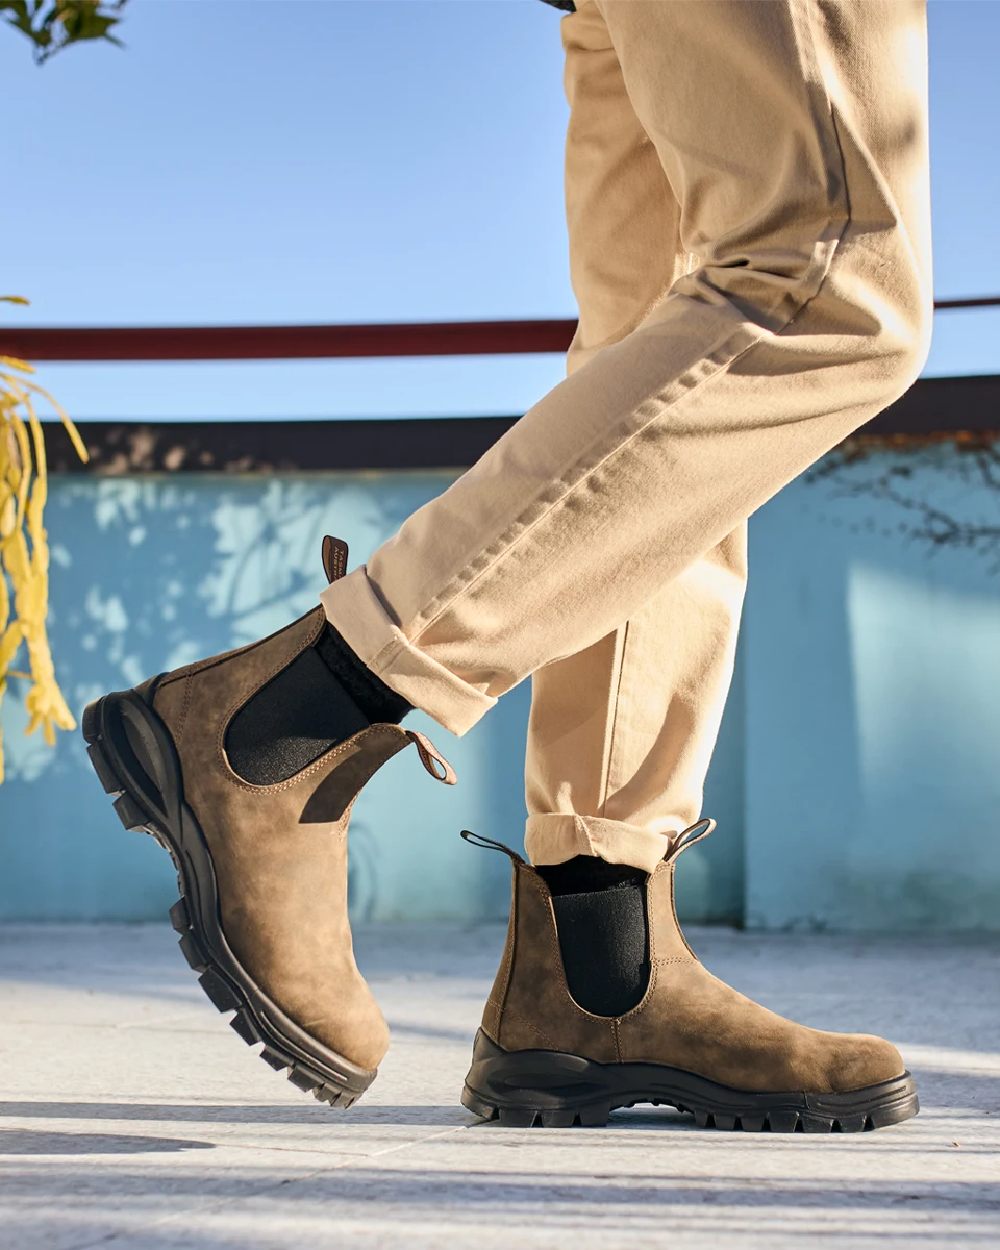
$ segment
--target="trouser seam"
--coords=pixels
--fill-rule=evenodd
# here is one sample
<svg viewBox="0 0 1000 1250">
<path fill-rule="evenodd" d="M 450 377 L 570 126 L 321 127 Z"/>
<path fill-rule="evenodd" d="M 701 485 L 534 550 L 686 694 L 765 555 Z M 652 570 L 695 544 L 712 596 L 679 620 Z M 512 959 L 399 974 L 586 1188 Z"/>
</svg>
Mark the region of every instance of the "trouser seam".
<svg viewBox="0 0 1000 1250">
<path fill-rule="evenodd" d="M 600 817 L 607 818 L 606 810 L 613 771 L 614 759 L 621 702 L 621 695 L 629 638 L 630 621 L 624 622 L 620 656 L 618 660 L 618 670 L 613 701 L 613 709 L 604 772 L 601 783 Z"/>
</svg>

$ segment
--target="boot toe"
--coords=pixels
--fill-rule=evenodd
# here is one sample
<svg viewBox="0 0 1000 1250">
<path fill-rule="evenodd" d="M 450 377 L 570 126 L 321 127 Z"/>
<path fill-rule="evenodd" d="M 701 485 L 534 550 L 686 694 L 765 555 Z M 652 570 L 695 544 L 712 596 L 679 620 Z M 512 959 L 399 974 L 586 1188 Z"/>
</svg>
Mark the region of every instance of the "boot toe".
<svg viewBox="0 0 1000 1250">
<path fill-rule="evenodd" d="M 893 1044 L 878 1036 L 863 1034 L 835 1035 L 837 1040 L 828 1070 L 828 1075 L 831 1092 L 847 1093 L 901 1077 L 906 1069 L 899 1051 Z"/>
<path fill-rule="evenodd" d="M 305 1026 L 322 1044 L 335 1053 L 342 1055 L 358 1067 L 374 1073 L 389 1047 L 390 1033 L 384 1017 L 371 993 L 364 995 L 364 1003 L 335 1016 L 312 1022 L 306 1021 Z"/>
</svg>

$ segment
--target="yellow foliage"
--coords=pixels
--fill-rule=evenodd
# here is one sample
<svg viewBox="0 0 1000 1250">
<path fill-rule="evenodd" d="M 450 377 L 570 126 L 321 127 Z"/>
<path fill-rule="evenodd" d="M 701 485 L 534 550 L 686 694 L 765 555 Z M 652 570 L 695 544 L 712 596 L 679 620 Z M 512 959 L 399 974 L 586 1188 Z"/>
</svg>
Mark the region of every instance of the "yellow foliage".
<svg viewBox="0 0 1000 1250">
<path fill-rule="evenodd" d="M 27 361 L 0 355 L 0 703 L 4 694 L 12 662 L 23 645 L 27 653 L 29 689 L 25 703 L 29 714 L 28 734 L 41 727 L 46 742 L 54 745 L 56 728 L 73 729 L 76 725 L 56 681 L 47 633 L 49 551 L 43 516 L 47 492 L 46 456 L 42 428 L 34 407 L 37 396 L 50 403 L 66 428 L 81 461 L 89 457 L 73 422 L 48 392 L 26 377 L 35 371 Z M 22 297 L 0 296 L 0 301 L 26 305 Z M 3 743 L 0 735 L 0 783 L 3 779 Z"/>
</svg>

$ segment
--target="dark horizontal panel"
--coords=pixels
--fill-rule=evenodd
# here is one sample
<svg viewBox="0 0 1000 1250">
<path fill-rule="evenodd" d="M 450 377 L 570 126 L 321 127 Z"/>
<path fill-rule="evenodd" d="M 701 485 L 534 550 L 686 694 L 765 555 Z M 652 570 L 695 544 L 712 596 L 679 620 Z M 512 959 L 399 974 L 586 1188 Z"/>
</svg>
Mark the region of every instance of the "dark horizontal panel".
<svg viewBox="0 0 1000 1250">
<path fill-rule="evenodd" d="M 482 417 L 474 418 L 215 421 L 137 423 L 88 421 L 77 426 L 92 457 L 89 465 L 81 465 L 58 421 L 45 421 L 50 471 L 93 472 L 112 475 L 141 472 L 213 471 L 232 472 L 458 468 L 470 465 L 516 421 L 517 417 Z"/>
<path fill-rule="evenodd" d="M 516 416 L 415 419 L 373 419 L 157 422 L 153 423 L 81 422 L 79 428 L 91 454 L 91 464 L 81 465 L 58 421 L 45 421 L 50 471 L 116 475 L 140 472 L 212 471 L 223 472 L 394 470 L 468 467 L 516 422 Z M 1000 374 L 966 377 L 921 379 L 898 401 L 861 429 L 867 435 L 940 435 L 963 431 L 1000 433 Z"/>
<path fill-rule="evenodd" d="M 979 432 L 1000 431 L 1000 374 L 921 378 L 899 399 L 862 428 L 866 434 L 928 434 L 958 432 L 964 430 Z"/>
</svg>

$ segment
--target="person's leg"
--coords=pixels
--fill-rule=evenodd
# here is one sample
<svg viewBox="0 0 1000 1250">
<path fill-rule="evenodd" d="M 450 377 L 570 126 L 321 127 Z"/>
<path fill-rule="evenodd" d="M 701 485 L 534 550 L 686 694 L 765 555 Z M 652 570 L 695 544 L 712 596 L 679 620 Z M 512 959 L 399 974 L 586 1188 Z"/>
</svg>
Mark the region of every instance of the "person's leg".
<svg viewBox="0 0 1000 1250">
<path fill-rule="evenodd" d="M 684 848 L 712 830 L 710 819 L 677 831 L 700 807 L 701 784 L 729 680 L 745 574 L 745 525 L 655 591 L 626 623 L 587 649 L 534 670 L 528 764 L 528 849 L 536 868 L 508 850 L 515 867 L 507 945 L 482 1020 L 462 1101 L 477 1114 L 517 1125 L 601 1124 L 615 1106 L 659 1100 L 693 1112 L 700 1124 L 778 1131 L 852 1131 L 899 1122 L 919 1109 L 914 1085 L 896 1048 L 879 1037 L 813 1030 L 778 1016 L 735 991 L 705 970 L 679 930 L 674 903 L 674 861 Z M 647 159 L 647 177 L 615 184 L 625 203 L 599 193 L 617 170 L 642 167 L 642 126 L 629 113 L 629 97 L 642 99 L 624 64 L 616 80 L 614 25 L 601 17 L 618 6 L 584 1 L 576 17 L 563 23 L 571 114 L 567 158 L 567 190 L 575 288 L 581 299 L 581 326 L 573 346 L 628 331 L 628 287 L 642 306 L 665 270 L 641 267 L 644 232 L 663 240 L 670 204 L 650 209 L 650 191 L 658 184 Z M 719 7 L 703 6 L 709 23 Z"/>
<path fill-rule="evenodd" d="M 770 0 L 766 3 L 585 0 L 563 25 L 604 19 L 630 99 L 681 207 L 680 242 L 699 262 L 665 291 L 626 337 L 603 347 L 545 396 L 463 476 L 415 514 L 361 566 L 322 594 L 326 614 L 365 663 L 395 690 L 455 733 L 464 733 L 513 685 L 553 660 L 580 653 L 637 615 L 652 593 L 712 549 L 787 482 L 908 389 L 926 361 L 933 312 L 926 114 L 926 34 L 924 0 Z M 653 847 L 631 860 L 648 870 Z"/>
<path fill-rule="evenodd" d="M 533 672 L 525 772 L 527 819 L 525 843 L 531 863 L 552 865 L 582 854 L 624 864 L 651 845 L 663 854 L 666 834 L 684 829 L 699 816 L 704 778 L 717 736 L 731 676 L 746 574 L 746 521 L 740 521 L 730 535 L 652 593 L 631 618 L 587 649 L 545 665 Z M 578 326 L 567 355 L 567 373 L 574 373 L 603 349 L 627 336 L 697 259 L 680 242 L 680 205 L 628 96 L 621 66 L 601 14 L 586 4 L 579 15 L 560 24 L 565 55 L 564 86 L 570 109 L 565 155 L 565 191 L 571 279 L 579 310 Z"/>
</svg>

